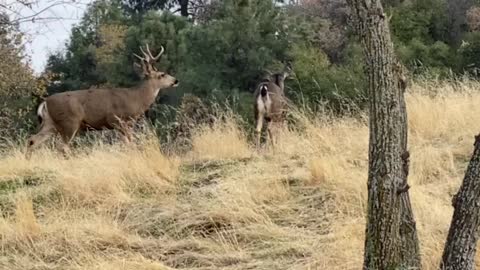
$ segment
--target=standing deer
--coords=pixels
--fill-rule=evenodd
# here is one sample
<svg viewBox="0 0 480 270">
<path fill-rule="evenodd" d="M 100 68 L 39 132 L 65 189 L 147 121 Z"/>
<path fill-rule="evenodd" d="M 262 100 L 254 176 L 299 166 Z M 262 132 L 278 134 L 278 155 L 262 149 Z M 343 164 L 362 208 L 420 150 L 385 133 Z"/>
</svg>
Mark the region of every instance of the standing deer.
<svg viewBox="0 0 480 270">
<path fill-rule="evenodd" d="M 141 62 L 134 64 L 142 70 L 143 80 L 138 86 L 129 89 L 121 88 L 113 88 L 78 90 L 58 93 L 48 97 L 38 107 L 37 114 L 41 124 L 39 132 L 28 139 L 27 145 L 26 158 L 29 159 L 33 149 L 37 147 L 51 136 L 59 133 L 63 142 L 60 149 L 65 156 L 69 149 L 69 144 L 79 130 L 92 129 L 96 130 L 109 129 L 117 129 L 122 135 L 122 139 L 126 142 L 130 142 L 132 138 L 132 128 L 136 120 L 145 113 L 154 102 L 160 90 L 166 88 L 175 87 L 179 84 L 177 79 L 166 73 L 157 70 L 154 65 L 164 52 L 163 45 L 157 56 L 153 56 L 147 43 L 146 52 L 140 47 L 143 57 L 134 54 Z"/>
<path fill-rule="evenodd" d="M 267 131 L 272 147 L 274 147 L 274 140 L 272 132 L 272 123 L 280 123 L 284 121 L 286 113 L 287 102 L 284 92 L 284 81 L 289 75 L 289 69 L 286 71 L 268 76 L 268 79 L 258 84 L 254 93 L 254 114 L 256 122 L 256 144 L 258 148 L 260 144 L 261 132 L 265 121 L 267 124 Z"/>
</svg>

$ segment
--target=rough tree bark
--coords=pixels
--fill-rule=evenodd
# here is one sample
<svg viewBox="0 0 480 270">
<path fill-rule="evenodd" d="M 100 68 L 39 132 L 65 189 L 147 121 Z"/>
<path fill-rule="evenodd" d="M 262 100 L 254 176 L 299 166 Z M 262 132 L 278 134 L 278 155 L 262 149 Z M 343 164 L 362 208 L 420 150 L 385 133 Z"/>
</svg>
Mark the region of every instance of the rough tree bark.
<svg viewBox="0 0 480 270">
<path fill-rule="evenodd" d="M 475 148 L 468 167 L 462 184 L 458 192 L 454 197 L 452 201 L 454 208 L 454 212 L 441 263 L 441 269 L 450 270 L 470 270 L 475 269 L 474 259 L 476 252 L 477 241 L 479 236 L 480 216 L 480 134 L 475 137 Z"/>
<path fill-rule="evenodd" d="M 370 134 L 369 151 L 368 206 L 364 259 L 364 269 L 397 269 L 401 267 L 411 269 L 419 269 L 421 264 L 417 232 L 408 192 L 409 187 L 407 182 L 409 163 L 409 154 L 407 150 L 407 117 L 404 96 L 406 85 L 405 69 L 398 61 L 395 55 L 387 20 L 382 7 L 380 0 L 347 0 L 351 10 L 352 19 L 364 49 L 369 87 Z"/>
</svg>

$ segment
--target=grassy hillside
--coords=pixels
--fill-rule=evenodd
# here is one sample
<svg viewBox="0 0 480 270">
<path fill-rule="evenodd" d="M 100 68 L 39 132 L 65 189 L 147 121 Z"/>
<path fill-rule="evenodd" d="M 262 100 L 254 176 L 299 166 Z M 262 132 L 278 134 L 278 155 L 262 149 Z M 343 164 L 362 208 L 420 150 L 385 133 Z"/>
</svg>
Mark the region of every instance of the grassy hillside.
<svg viewBox="0 0 480 270">
<path fill-rule="evenodd" d="M 65 160 L 54 151 L 46 148 L 36 152 L 32 160 L 26 162 L 20 147 L 1 153 L 0 174 L 0 269 L 133 269 L 360 269 L 362 263 L 366 196 L 368 129 L 366 116 L 339 119 L 323 116 L 313 119 L 302 113 L 296 113 L 297 125 L 281 132 L 276 151 L 255 151 L 244 132 L 233 119 L 212 129 L 197 129 L 193 139 L 193 150 L 183 155 L 161 154 L 157 140 L 147 136 L 134 146 L 96 144 L 76 150 L 73 158 Z M 480 84 L 469 82 L 442 83 L 429 82 L 413 84 L 407 96 L 409 118 L 411 162 L 410 178 L 412 203 L 418 226 L 425 269 L 436 269 L 441 255 L 452 212 L 451 198 L 458 188 L 473 147 L 474 136 L 480 131 Z"/>
</svg>

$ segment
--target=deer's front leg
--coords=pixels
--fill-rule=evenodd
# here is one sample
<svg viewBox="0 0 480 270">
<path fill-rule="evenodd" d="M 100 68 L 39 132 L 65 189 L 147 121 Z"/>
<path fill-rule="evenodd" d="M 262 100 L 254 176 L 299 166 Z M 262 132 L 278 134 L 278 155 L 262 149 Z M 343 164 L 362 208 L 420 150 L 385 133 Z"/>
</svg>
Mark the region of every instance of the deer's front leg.
<svg viewBox="0 0 480 270">
<path fill-rule="evenodd" d="M 68 144 L 62 141 L 57 146 L 57 150 L 62 154 L 65 159 L 68 159 L 71 155 L 71 150 Z"/>
<path fill-rule="evenodd" d="M 133 120 L 123 120 L 116 116 L 115 117 L 115 122 L 114 128 L 121 133 L 121 139 L 125 144 L 129 144 L 132 140 L 133 138 L 132 136 Z"/>
<path fill-rule="evenodd" d="M 127 144 L 131 143 L 133 139 L 132 132 L 132 128 L 128 126 L 121 128 L 120 131 L 122 135 L 122 141 Z"/>
</svg>

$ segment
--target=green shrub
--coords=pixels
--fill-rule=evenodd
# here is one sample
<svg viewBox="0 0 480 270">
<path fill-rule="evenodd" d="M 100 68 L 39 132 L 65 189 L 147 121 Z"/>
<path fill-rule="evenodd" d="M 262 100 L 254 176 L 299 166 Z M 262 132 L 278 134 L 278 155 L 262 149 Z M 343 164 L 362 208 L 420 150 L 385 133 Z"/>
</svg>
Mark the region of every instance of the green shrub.
<svg viewBox="0 0 480 270">
<path fill-rule="evenodd" d="M 355 45 L 351 45 L 347 51 L 348 61 L 342 65 L 334 65 L 330 64 L 325 54 L 320 49 L 306 45 L 295 46 L 292 53 L 294 58 L 293 65 L 294 75 L 293 80 L 287 81 L 289 93 L 296 102 L 306 102 L 310 107 L 314 107 L 319 104 L 327 103 L 329 106 L 338 111 L 352 106 L 363 106 L 365 99 L 365 85 L 362 66 L 361 53 Z"/>
<path fill-rule="evenodd" d="M 465 36 L 465 41 L 458 51 L 460 57 L 460 61 L 459 70 L 467 72 L 476 76 L 480 76 L 480 32 L 472 32 Z"/>
</svg>

